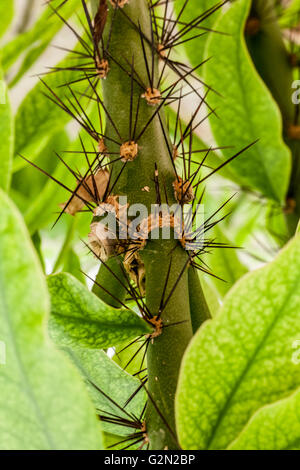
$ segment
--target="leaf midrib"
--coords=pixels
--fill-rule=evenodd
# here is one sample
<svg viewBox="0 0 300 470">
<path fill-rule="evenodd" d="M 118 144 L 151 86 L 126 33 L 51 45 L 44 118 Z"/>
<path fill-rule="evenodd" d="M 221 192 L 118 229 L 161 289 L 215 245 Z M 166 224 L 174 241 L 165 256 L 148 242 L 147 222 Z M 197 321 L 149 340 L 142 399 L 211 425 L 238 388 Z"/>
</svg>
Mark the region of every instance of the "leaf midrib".
<svg viewBox="0 0 300 470">
<path fill-rule="evenodd" d="M 206 447 L 208 450 L 210 446 L 220 425 L 223 420 L 233 398 L 234 398 L 235 394 L 246 375 L 249 371 L 252 366 L 255 359 L 280 317 L 281 313 L 286 309 L 286 304 L 290 299 L 294 293 L 294 289 L 291 288 L 288 294 L 285 298 L 282 304 L 270 325 L 265 334 L 252 355 L 251 360 L 248 361 L 245 367 L 236 383 L 228 397 L 219 415 L 215 425 L 212 430 L 211 435 L 207 443 Z M 293 286 L 299 283 L 300 275 L 294 280 Z M 228 446 L 234 441 L 232 441 L 227 444 L 227 448 Z"/>
</svg>

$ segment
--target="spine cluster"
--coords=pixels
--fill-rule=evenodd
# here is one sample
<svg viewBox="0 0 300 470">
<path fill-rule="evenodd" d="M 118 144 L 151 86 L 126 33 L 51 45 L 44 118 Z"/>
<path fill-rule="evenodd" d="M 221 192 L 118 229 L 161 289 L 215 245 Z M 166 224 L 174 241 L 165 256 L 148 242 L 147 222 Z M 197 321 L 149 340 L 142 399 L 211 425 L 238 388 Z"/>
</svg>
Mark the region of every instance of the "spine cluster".
<svg viewBox="0 0 300 470">
<path fill-rule="evenodd" d="M 197 67 L 192 68 L 179 60 L 176 51 L 181 44 L 207 32 L 202 25 L 204 20 L 227 2 L 220 2 L 213 8 L 197 16 L 188 24 L 183 21 L 182 16 L 188 2 L 183 0 L 180 14 L 175 18 L 170 0 L 82 0 L 82 13 L 83 35 L 66 23 L 79 40 L 75 51 L 69 51 L 72 59 L 71 65 L 56 71 L 71 70 L 76 78 L 70 83 L 62 83 L 70 95 L 64 101 L 45 83 L 51 99 L 77 123 L 90 141 L 90 149 L 81 138 L 81 155 L 86 161 L 87 171 L 81 174 L 60 157 L 76 180 L 75 188 L 68 188 L 58 181 L 71 195 L 62 206 L 62 213 L 73 216 L 82 211 L 89 211 L 92 219 L 87 244 L 91 252 L 102 263 L 92 291 L 104 301 L 117 309 L 134 300 L 142 317 L 153 329 L 153 333 L 136 340 L 136 353 L 129 363 L 138 355 L 141 359 L 140 369 L 134 374 L 142 380 L 139 390 L 145 389 L 148 396 L 148 403 L 140 419 L 126 419 L 126 426 L 134 431 L 128 437 L 128 447 L 138 442 L 153 449 L 178 449 L 174 408 L 176 389 L 182 357 L 193 335 L 202 323 L 210 316 L 199 281 L 198 272 L 211 273 L 200 256 L 212 248 L 225 246 L 207 237 L 207 232 L 225 217 L 217 217 L 228 201 L 197 226 L 195 221 L 204 196 L 206 179 L 243 152 L 245 148 L 215 169 L 205 164 L 213 149 L 195 149 L 192 132 L 204 121 L 200 113 L 205 105 L 212 112 L 206 97 L 211 88 L 201 80 L 196 72 L 205 61 L 201 57 Z M 181 120 L 181 108 L 184 98 L 192 96 L 199 103 L 186 124 Z M 136 205 L 141 205 L 145 210 L 134 230 L 130 230 L 132 220 L 136 214 L 131 212 Z M 190 208 L 188 219 L 180 216 L 184 205 Z M 124 408 L 122 418 L 114 417 L 114 422 L 124 426 Z M 102 420 L 110 422 L 112 417 L 100 415 Z M 171 235 L 167 238 L 162 235 L 167 229 Z M 64 21 L 61 10 L 55 12 Z M 156 212 L 151 212 L 154 205 Z"/>
</svg>

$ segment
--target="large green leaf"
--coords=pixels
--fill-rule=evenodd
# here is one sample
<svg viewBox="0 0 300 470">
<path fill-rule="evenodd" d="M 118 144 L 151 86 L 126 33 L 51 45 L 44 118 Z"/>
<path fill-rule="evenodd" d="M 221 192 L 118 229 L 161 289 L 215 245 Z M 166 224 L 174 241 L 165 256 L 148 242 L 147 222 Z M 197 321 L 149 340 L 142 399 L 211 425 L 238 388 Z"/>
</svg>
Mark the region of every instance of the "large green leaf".
<svg viewBox="0 0 300 470">
<path fill-rule="evenodd" d="M 188 449 L 225 449 L 239 434 L 256 411 L 263 406 L 285 398 L 300 386 L 300 368 L 295 366 L 292 360 L 294 342 L 300 338 L 300 238 L 298 235 L 279 255 L 275 261 L 261 269 L 245 276 L 229 293 L 219 314 L 211 321 L 205 323 L 193 340 L 185 356 L 180 376 L 177 398 L 177 418 L 178 430 L 182 446 Z"/>
<path fill-rule="evenodd" d="M 282 131 L 282 125 L 280 113 L 270 93 L 257 73 L 250 58 L 245 42 L 243 32 L 251 1 L 247 0 L 237 0 L 216 22 L 215 27 L 230 33 L 221 39 L 217 36 L 212 34 L 207 44 L 206 55 L 213 58 L 205 65 L 204 78 L 209 84 L 223 94 L 222 100 L 217 94 L 210 94 L 210 106 L 218 108 L 219 119 L 212 115 L 211 122 L 213 133 L 218 145 L 233 146 L 239 150 L 260 138 L 259 142 L 232 162 L 229 168 L 233 179 L 242 185 L 262 193 L 267 198 L 283 203 L 288 188 L 291 163 L 291 156 L 281 137 Z M 222 152 L 228 159 L 232 154 L 232 150 Z"/>
<path fill-rule="evenodd" d="M 4 34 L 10 24 L 13 17 L 14 9 L 14 2 L 11 0 L 7 2 L 2 1 L 0 5 L 0 38 Z"/>
<path fill-rule="evenodd" d="M 256 413 L 234 443 L 228 448 L 231 450 L 300 450 L 300 390 L 290 397 L 263 408 Z"/>
<path fill-rule="evenodd" d="M 0 256 L 1 260 L 0 271 L 0 338 L 6 350 L 6 364 L 0 366 L 0 386 L 1 392 L 0 415 L 0 449 L 24 449 L 28 450 L 55 449 L 99 449 L 101 445 L 101 435 L 94 411 L 84 385 L 75 368 L 51 343 L 46 332 L 46 320 L 49 310 L 49 301 L 46 283 L 36 254 L 34 251 L 21 216 L 5 194 L 0 192 Z"/>
<path fill-rule="evenodd" d="M 89 292 L 85 286 L 71 275 L 64 273 L 48 277 L 48 284 L 51 296 L 51 317 L 49 325 L 51 334 L 53 338 L 59 345 L 88 347 L 92 349 L 102 349 L 116 345 L 152 331 L 151 327 L 133 311 L 124 309 L 114 309 L 100 301 L 93 293 Z"/>
<path fill-rule="evenodd" d="M 51 93 L 43 83 L 39 82 L 27 95 L 19 107 L 16 117 L 16 152 L 28 157 L 31 161 L 39 155 L 54 134 L 62 130 L 71 117 L 57 105 L 45 97 L 44 93 L 53 98 Z M 67 87 L 59 87 L 63 84 L 78 78 L 76 72 L 66 70 L 51 74 L 44 80 L 49 88 L 53 90 L 57 97 L 67 103 L 67 98 L 72 96 Z M 69 67 L 72 62 L 72 54 L 71 54 L 57 65 L 62 68 Z M 86 86 L 86 82 L 72 86 L 74 92 L 83 91 Z M 25 166 L 25 162 L 20 159 L 14 166 L 15 171 L 20 169 Z M 86 104 L 81 100 L 81 104 L 86 108 Z"/>
<path fill-rule="evenodd" d="M 1 163 L 0 168 L 0 187 L 6 191 L 9 189 L 11 179 L 12 163 L 14 143 L 14 120 L 8 96 L 6 84 L 5 83 L 0 61 L 0 159 Z"/>
<path fill-rule="evenodd" d="M 85 380 L 96 410 L 101 414 L 106 416 L 110 413 L 122 418 L 129 419 L 127 413 L 133 413 L 137 416 L 141 416 L 146 400 L 145 392 L 142 390 L 134 396 L 125 408 L 124 407 L 128 399 L 137 391 L 140 386 L 138 379 L 131 376 L 115 364 L 103 351 L 80 348 L 68 349 L 64 349 L 77 367 Z M 102 429 L 110 433 L 123 436 L 133 432 L 133 430 L 116 424 L 106 423 L 102 422 Z"/>
</svg>

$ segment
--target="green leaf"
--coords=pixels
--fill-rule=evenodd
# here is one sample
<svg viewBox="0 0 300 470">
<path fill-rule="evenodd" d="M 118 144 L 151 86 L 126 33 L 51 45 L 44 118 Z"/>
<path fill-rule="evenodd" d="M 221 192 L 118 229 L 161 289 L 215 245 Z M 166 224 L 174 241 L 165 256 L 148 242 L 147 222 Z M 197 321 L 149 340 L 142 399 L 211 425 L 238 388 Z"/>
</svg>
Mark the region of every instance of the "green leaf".
<svg viewBox="0 0 300 470">
<path fill-rule="evenodd" d="M 87 387 L 96 409 L 103 414 L 111 413 L 123 418 L 128 419 L 127 413 L 133 413 L 137 416 L 141 416 L 146 400 L 146 393 L 142 390 L 136 394 L 126 407 L 126 412 L 122 411 L 119 407 L 123 408 L 128 399 L 133 395 L 140 386 L 139 380 L 125 372 L 112 361 L 103 351 L 80 348 L 75 348 L 71 349 L 67 348 L 65 351 L 77 367 L 85 380 Z M 129 433 L 132 434 L 133 430 L 119 425 L 102 422 L 102 429 L 110 433 L 123 436 Z"/>
<path fill-rule="evenodd" d="M 1 2 L 0 7 L 0 36 L 1 38 L 9 26 L 13 18 L 14 10 L 14 2 L 11 0 L 8 2 Z"/>
<path fill-rule="evenodd" d="M 58 254 L 54 265 L 53 268 L 52 274 L 55 274 L 59 272 L 64 264 L 65 259 L 68 253 L 72 248 L 72 244 L 74 240 L 74 237 L 76 232 L 76 228 L 78 224 L 79 219 L 75 217 L 68 217 L 67 228 L 67 230 L 64 237 L 64 241 Z"/>
<path fill-rule="evenodd" d="M 214 320 L 205 323 L 193 340 L 185 356 L 181 372 L 177 397 L 177 422 L 181 445 L 187 449 L 225 449 L 238 436 L 255 412 L 265 405 L 273 403 L 288 396 L 300 386 L 300 368 L 293 363 L 293 345 L 300 337 L 300 239 L 298 235 L 279 255 L 275 261 L 261 269 L 247 275 L 226 296 L 223 307 Z"/>
<path fill-rule="evenodd" d="M 38 196 L 28 204 L 24 213 L 24 218 L 31 234 L 38 229 L 43 228 L 49 223 L 53 223 L 58 216 L 57 213 L 59 209 L 59 204 L 67 201 L 70 197 L 70 193 L 51 179 L 48 179 L 45 183 L 44 187 Z M 59 163 L 52 175 L 57 181 L 63 182 L 63 184 L 73 190 L 76 186 L 75 178 L 71 174 L 69 170 L 61 163 Z M 37 169 L 33 168 L 36 173 L 39 173 Z"/>
<path fill-rule="evenodd" d="M 70 248 L 72 249 L 69 249 L 66 255 L 64 260 L 63 271 L 64 271 L 71 274 L 83 284 L 85 285 L 86 283 L 86 279 L 84 275 L 81 270 L 81 266 L 80 259 L 76 252 L 75 252 L 74 248 Z"/>
<path fill-rule="evenodd" d="M 39 200 L 50 178 L 20 158 L 15 158 L 13 167 L 14 175 L 13 174 L 12 188 L 23 194 L 30 200 L 30 205 L 27 206 L 27 211 L 30 211 L 32 207 L 36 205 L 36 201 Z M 56 152 L 59 154 L 69 146 L 69 139 L 65 131 L 60 131 L 51 137 L 46 146 L 37 156 L 34 163 L 50 174 L 54 175 L 57 167 L 60 162 L 55 153 Z M 36 221 L 36 226 L 41 227 L 41 225 L 37 226 L 41 221 Z M 44 219 L 41 213 L 40 219 Z M 53 211 L 57 211 L 57 207 Z M 57 190 L 57 185 L 55 185 Z"/>
<path fill-rule="evenodd" d="M 25 73 L 44 51 L 54 37 L 63 26 L 63 22 L 59 19 L 57 15 L 53 14 L 51 10 L 47 5 L 40 17 L 31 29 L 23 33 L 18 35 L 11 41 L 4 46 L 3 53 L 3 62 L 4 70 L 7 71 L 21 54 L 27 50 L 23 60 L 19 71 L 17 75 L 18 79 Z M 79 4 L 79 0 L 68 0 L 59 13 L 67 20 L 76 10 Z M 62 3 L 61 0 L 54 0 L 52 3 L 54 8 L 56 8 Z M 14 79 L 14 84 L 19 80 Z M 7 1 L 5 4 L 7 10 Z M 9 3 L 13 4 L 12 0 Z"/>
<path fill-rule="evenodd" d="M 38 196 L 27 208 L 25 215 L 25 220 L 30 231 L 32 233 L 38 229 L 45 227 L 48 224 L 54 222 L 59 205 L 69 199 L 71 194 L 54 181 L 48 178 L 43 188 Z M 73 191 L 76 186 L 76 181 L 73 175 L 63 163 L 59 161 L 56 155 L 54 155 L 54 151 L 60 154 L 62 150 L 65 150 L 77 152 L 82 150 L 81 144 L 78 138 L 68 146 L 60 140 L 55 139 L 56 145 L 51 144 L 54 142 L 55 136 L 51 140 L 48 145 L 53 157 L 58 163 L 55 170 L 52 175 L 57 181 L 61 182 L 67 187 Z M 85 155 L 80 156 L 76 152 L 76 170 L 84 174 L 87 172 Z M 94 103 L 88 108 L 87 113 L 92 123 L 98 118 L 97 112 L 97 107 Z M 85 132 L 81 137 L 87 151 L 93 151 L 90 136 Z M 42 158 L 43 151 L 39 157 L 41 161 L 40 167 L 45 168 Z M 34 167 L 33 171 L 38 172 Z M 56 143 L 59 142 L 59 147 Z M 46 155 L 49 153 L 46 150 Z M 85 231 L 84 236 L 87 236 Z M 27 166 L 29 165 L 25 162 Z"/>
<path fill-rule="evenodd" d="M 265 209 L 253 203 L 253 198 L 248 196 L 250 194 L 244 193 L 238 199 L 234 208 L 234 212 L 231 217 L 227 221 L 227 231 L 231 234 L 233 225 L 235 228 L 233 238 L 236 245 L 243 248 L 247 246 L 249 239 L 253 241 L 253 234 L 256 229 L 261 230 L 262 220 L 264 221 L 265 213 Z M 270 201 L 266 206 L 270 205 L 274 208 L 274 204 Z M 239 251 L 242 255 L 243 250 Z"/>
<path fill-rule="evenodd" d="M 223 99 L 212 93 L 209 100 L 212 107 L 218 107 L 219 120 L 214 115 L 211 119 L 212 130 L 218 145 L 229 146 L 234 145 L 237 152 L 254 141 L 260 139 L 253 147 L 230 163 L 229 169 L 231 173 L 231 177 L 240 184 L 254 190 L 258 190 L 266 197 L 277 202 L 283 203 L 288 188 L 291 164 L 290 152 L 283 142 L 282 137 L 282 124 L 279 110 L 270 93 L 257 73 L 248 53 L 243 34 L 245 22 L 250 8 L 251 0 L 240 0 L 233 3 L 226 13 L 220 17 L 214 27 L 230 33 L 221 39 L 216 35 L 211 35 L 207 45 L 206 55 L 213 58 L 205 65 L 204 77 L 210 86 L 220 91 L 224 95 Z M 232 154 L 232 149 L 223 151 L 224 157 L 229 158 Z"/>
<path fill-rule="evenodd" d="M 0 384 L 1 392 L 0 415 L 0 448 L 7 450 L 99 449 L 101 445 L 101 435 L 94 411 L 85 388 L 75 368 L 50 342 L 45 327 L 46 321 L 49 311 L 49 301 L 46 283 L 36 254 L 33 249 L 29 236 L 21 216 L 5 194 L 0 191 L 0 255 L 1 259 L 0 274 L 0 338 L 7 357 L 5 363 L 0 365 Z"/>
<path fill-rule="evenodd" d="M 201 5 L 199 4 L 199 0 L 189 0 L 186 5 L 182 15 L 180 16 L 179 21 L 188 24 L 201 14 L 207 17 L 199 23 L 199 29 L 193 28 L 190 34 L 184 36 L 184 40 L 189 37 L 194 37 L 201 34 L 202 35 L 190 41 L 185 42 L 184 46 L 190 62 L 193 67 L 198 66 L 201 62 L 207 58 L 205 52 L 206 44 L 211 34 L 209 30 L 213 28 L 214 24 L 221 13 L 222 9 L 218 9 L 211 14 L 206 16 L 206 12 L 215 7 L 220 3 L 216 0 L 201 0 Z M 184 6 L 185 0 L 177 0 L 174 4 L 175 10 L 178 18 L 183 6 Z M 222 40 L 222 36 L 220 39 L 220 34 L 215 33 L 219 41 Z"/>
<path fill-rule="evenodd" d="M 6 84 L 4 80 L 2 69 L 0 67 L 0 159 L 1 163 L 0 168 L 0 187 L 6 191 L 8 191 L 11 179 L 12 163 L 14 144 L 14 120 L 13 115 L 9 101 Z M 0 16 L 1 18 L 1 11 Z"/>
<path fill-rule="evenodd" d="M 103 303 L 92 293 L 76 279 L 69 274 L 63 273 L 48 277 L 48 284 L 51 296 L 51 317 L 49 326 L 51 334 L 56 343 L 62 346 L 77 346 L 88 347 L 92 349 L 104 349 L 148 333 L 152 331 L 151 327 L 133 311 L 124 309 L 117 310 Z"/>
<path fill-rule="evenodd" d="M 258 411 L 249 422 L 237 439 L 229 448 L 231 450 L 300 450 L 300 391 L 298 391 L 290 397 L 271 405 L 265 407 Z"/>
<path fill-rule="evenodd" d="M 59 131 L 63 130 L 64 126 L 70 121 L 70 116 L 49 99 L 45 98 L 44 93 L 53 98 L 51 93 L 43 83 L 39 82 L 27 95 L 19 107 L 16 117 L 16 146 L 15 153 L 30 157 L 31 162 L 35 159 L 46 146 L 52 136 Z M 53 90 L 57 97 L 65 102 L 71 97 L 71 93 L 68 88 L 59 86 L 78 78 L 76 72 L 65 70 L 56 73 L 50 74 L 45 80 L 49 88 Z M 57 65 L 62 68 L 69 67 L 72 62 L 73 55 L 71 54 Z M 74 85 L 72 88 L 74 92 L 83 91 L 86 86 L 86 83 Z M 20 159 L 14 165 L 15 171 L 25 166 L 25 162 Z M 86 104 L 81 99 L 81 105 L 86 108 Z"/>
<path fill-rule="evenodd" d="M 124 436 L 116 435 L 108 433 L 104 433 L 104 435 L 105 449 L 110 450 L 115 450 L 113 451 L 119 450 L 123 450 L 126 445 L 128 445 L 129 444 L 124 444 Z M 130 450 L 139 450 L 139 446 L 142 444 L 138 443 L 129 447 L 131 448 L 127 449 Z"/>
<path fill-rule="evenodd" d="M 210 277 L 206 276 L 208 277 L 203 277 L 203 279 L 201 279 L 201 285 L 203 286 L 203 290 L 205 298 L 211 314 L 213 319 L 215 317 L 220 309 L 221 304 L 221 300 L 218 292 Z"/>
</svg>

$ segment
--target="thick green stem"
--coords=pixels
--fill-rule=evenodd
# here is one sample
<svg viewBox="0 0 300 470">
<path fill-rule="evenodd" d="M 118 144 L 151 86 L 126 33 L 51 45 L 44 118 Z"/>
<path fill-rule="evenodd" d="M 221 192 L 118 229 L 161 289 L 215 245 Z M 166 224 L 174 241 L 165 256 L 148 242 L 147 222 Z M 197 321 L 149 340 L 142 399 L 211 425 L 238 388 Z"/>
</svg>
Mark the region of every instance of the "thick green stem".
<svg viewBox="0 0 300 470">
<path fill-rule="evenodd" d="M 201 325 L 207 320 L 212 318 L 210 311 L 205 298 L 197 271 L 193 268 L 190 268 L 188 272 L 189 295 L 191 318 L 194 335 Z"/>
<path fill-rule="evenodd" d="M 282 33 L 276 17 L 275 0 L 253 0 L 252 7 L 248 22 L 248 28 L 246 25 L 246 38 L 249 51 L 257 70 L 269 89 L 278 105 L 282 115 L 283 125 L 283 136 L 292 153 L 293 162 L 292 175 L 288 194 L 288 198 L 292 199 L 296 201 L 296 210 L 294 214 L 287 214 L 287 221 L 292 237 L 294 234 L 300 214 L 300 186 L 299 182 L 300 172 L 300 144 L 299 139 L 292 139 L 290 130 L 292 125 L 300 125 L 297 118 L 295 106 L 292 101 L 293 66 L 283 40 Z M 258 22 L 256 28 L 251 27 L 251 22 L 256 19 Z"/>
<path fill-rule="evenodd" d="M 174 402 L 178 376 L 182 356 L 192 336 L 192 328 L 190 318 L 187 272 L 184 272 L 180 281 L 162 314 L 161 318 L 165 327 L 159 337 L 154 338 L 150 345 L 147 359 L 149 380 L 148 387 L 149 393 L 159 410 L 149 401 L 146 422 L 151 448 L 161 450 L 167 447 L 175 449 L 179 447 L 171 432 L 176 433 L 175 425 Z M 139 116 L 135 137 L 141 133 L 155 111 L 155 106 L 151 106 L 140 96 L 146 91 L 130 78 L 131 66 L 146 86 L 150 87 L 140 36 L 138 31 L 120 10 L 114 10 L 111 6 L 106 29 L 106 39 L 110 34 L 110 43 L 109 52 L 114 60 L 109 60 L 110 70 L 107 78 L 103 83 L 103 92 L 104 102 L 109 114 L 106 124 L 106 136 L 119 142 L 115 143 L 106 138 L 106 145 L 114 160 L 120 151 L 120 138 L 123 143 L 129 140 L 130 116 L 131 108 L 134 122 L 139 100 Z M 160 118 L 156 116 L 138 141 L 139 152 L 135 160 L 125 164 L 119 161 L 111 165 L 112 183 L 117 179 L 113 193 L 120 196 L 127 196 L 130 207 L 134 204 L 142 204 L 149 212 L 151 205 L 157 203 L 157 194 L 154 178 L 156 166 L 161 187 L 161 194 L 164 198 L 166 190 L 169 205 L 176 203 L 172 184 L 176 178 L 161 126 L 165 123 L 163 107 L 160 112 Z M 174 240 L 149 240 L 141 255 L 145 263 L 146 273 L 146 304 L 154 318 L 158 314 L 164 285 L 172 256 L 172 267 L 166 289 L 166 297 L 172 291 L 187 259 L 186 251 Z M 151 38 L 151 25 L 149 8 L 147 0 L 131 0 L 124 8 L 124 12 L 136 25 L 140 25 L 141 30 L 146 37 Z M 152 67 L 152 57 L 151 48 L 145 40 L 145 51 L 150 69 Z M 158 81 L 158 57 L 155 57 L 154 86 Z M 122 68 L 129 70 L 129 76 Z"/>
<path fill-rule="evenodd" d="M 182 358 L 186 348 L 192 337 L 192 328 L 189 310 L 188 273 L 186 269 L 177 285 L 178 276 L 186 264 L 187 254 L 178 246 L 176 255 L 172 260 L 172 267 L 167 288 L 164 299 L 167 304 L 162 314 L 164 328 L 162 334 L 150 344 L 147 357 L 149 392 L 155 404 L 154 406 L 150 398 L 146 418 L 151 447 L 156 450 L 165 449 L 178 449 L 178 444 L 174 435 L 176 431 L 174 403 L 179 371 Z M 151 240 L 148 244 L 142 255 L 146 268 L 147 278 L 146 276 L 147 306 L 153 312 L 158 313 L 170 261 L 170 253 L 176 246 L 176 241 L 157 241 Z M 175 291 L 168 302 L 168 295 L 175 286 Z"/>
</svg>

